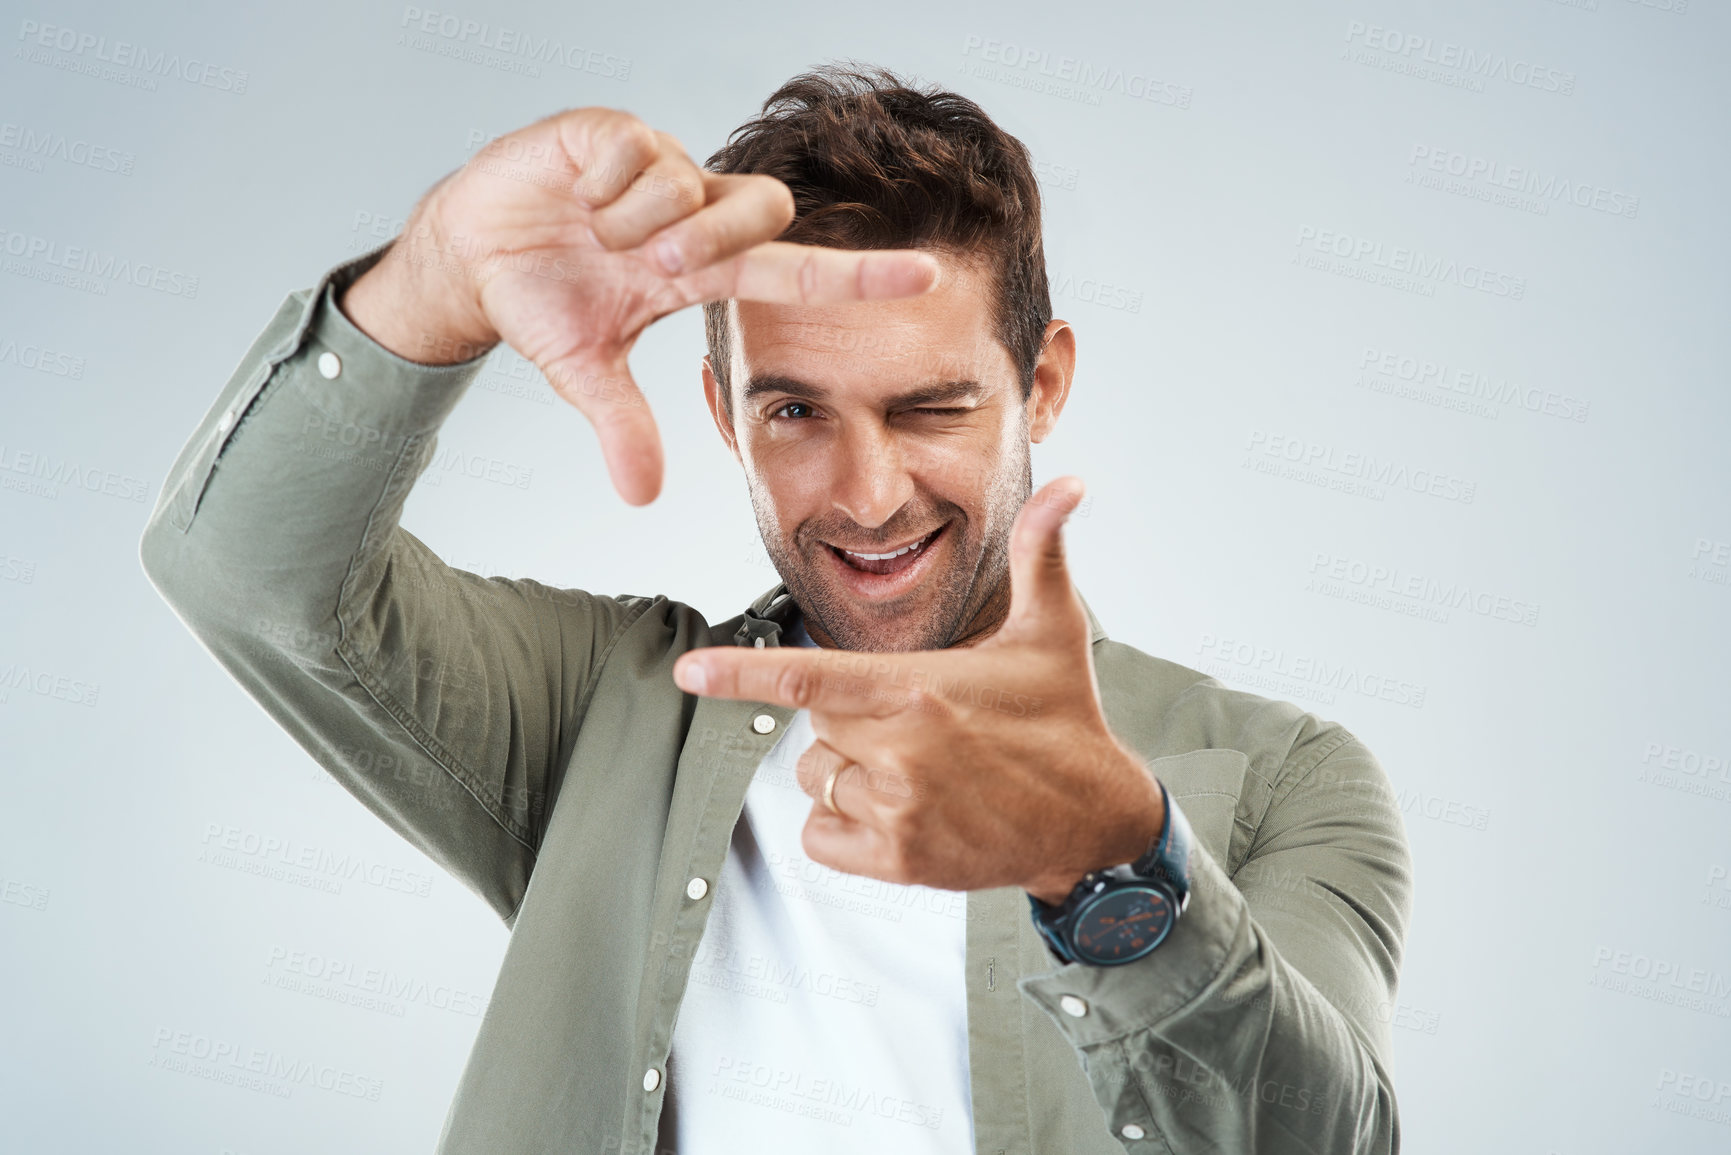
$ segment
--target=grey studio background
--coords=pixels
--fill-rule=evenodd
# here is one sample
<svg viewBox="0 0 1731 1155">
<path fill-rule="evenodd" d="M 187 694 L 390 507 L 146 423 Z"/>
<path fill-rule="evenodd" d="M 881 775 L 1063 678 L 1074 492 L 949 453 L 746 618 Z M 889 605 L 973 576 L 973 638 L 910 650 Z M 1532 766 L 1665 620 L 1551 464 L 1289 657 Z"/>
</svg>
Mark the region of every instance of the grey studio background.
<svg viewBox="0 0 1731 1155">
<path fill-rule="evenodd" d="M 0 95 L 0 1151 L 256 1154 L 430 1151 L 490 991 L 507 932 L 489 910 L 341 792 L 215 665 L 145 582 L 136 543 L 171 460 L 284 295 L 394 232 L 421 192 L 489 139 L 567 105 L 623 105 L 705 156 L 788 75 L 826 60 L 855 57 L 959 89 L 1029 144 L 1040 164 L 1055 306 L 1080 332 L 1080 376 L 1058 433 L 1035 451 L 1036 482 L 1075 471 L 1091 488 L 1067 535 L 1079 586 L 1115 638 L 1347 724 L 1378 754 L 1398 790 L 1417 864 L 1416 907 L 1393 1024 L 1405 1150 L 1586 1153 L 1731 1151 L 1731 483 L 1726 193 L 1731 174 L 1726 9 L 1701 0 L 943 5 L 388 3 L 134 5 L 6 2 Z M 609 488 L 590 428 L 511 354 L 499 353 L 452 417 L 403 523 L 460 568 L 617 593 L 668 593 L 722 620 L 774 582 L 739 475 L 700 402 L 701 319 L 694 310 L 654 326 L 633 357 L 669 450 L 664 496 L 630 509 Z M 222 1055 L 267 1052 L 272 1076 L 240 1086 Z"/>
</svg>

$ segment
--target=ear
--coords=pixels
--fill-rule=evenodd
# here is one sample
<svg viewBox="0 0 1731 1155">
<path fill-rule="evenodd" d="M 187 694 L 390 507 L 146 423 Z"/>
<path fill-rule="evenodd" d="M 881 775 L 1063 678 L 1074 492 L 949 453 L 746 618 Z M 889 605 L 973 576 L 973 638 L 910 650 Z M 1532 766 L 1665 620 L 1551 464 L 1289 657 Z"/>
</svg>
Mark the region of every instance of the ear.
<svg viewBox="0 0 1731 1155">
<path fill-rule="evenodd" d="M 701 370 L 705 399 L 721 437 L 736 460 L 740 460 L 732 419 L 722 403 L 720 384 L 715 377 L 709 355 L 702 357 Z"/>
<path fill-rule="evenodd" d="M 1027 403 L 1030 443 L 1042 442 L 1055 425 L 1067 399 L 1074 373 L 1076 354 L 1075 333 L 1066 321 L 1053 319 L 1046 328 L 1042 350 L 1035 369 L 1034 380 Z"/>
</svg>

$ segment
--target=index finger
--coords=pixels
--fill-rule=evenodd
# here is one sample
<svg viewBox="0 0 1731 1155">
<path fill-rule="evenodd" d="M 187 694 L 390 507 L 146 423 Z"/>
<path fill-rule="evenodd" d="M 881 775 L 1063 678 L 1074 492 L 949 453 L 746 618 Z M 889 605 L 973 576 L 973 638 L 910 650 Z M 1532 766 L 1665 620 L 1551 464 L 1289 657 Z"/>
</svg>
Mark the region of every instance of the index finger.
<svg viewBox="0 0 1731 1155">
<path fill-rule="evenodd" d="M 706 697 L 760 702 L 836 714 L 883 716 L 899 711 L 907 695 L 893 691 L 879 675 L 879 667 L 889 668 L 866 652 L 816 650 L 804 648 L 766 649 L 708 647 L 683 654 L 674 664 L 674 680 L 684 691 Z"/>
<path fill-rule="evenodd" d="M 814 305 L 917 296 L 931 289 L 939 281 L 940 267 L 934 255 L 918 250 L 848 250 L 776 241 L 765 242 L 676 280 L 688 303 L 734 298 L 768 303 Z"/>
</svg>

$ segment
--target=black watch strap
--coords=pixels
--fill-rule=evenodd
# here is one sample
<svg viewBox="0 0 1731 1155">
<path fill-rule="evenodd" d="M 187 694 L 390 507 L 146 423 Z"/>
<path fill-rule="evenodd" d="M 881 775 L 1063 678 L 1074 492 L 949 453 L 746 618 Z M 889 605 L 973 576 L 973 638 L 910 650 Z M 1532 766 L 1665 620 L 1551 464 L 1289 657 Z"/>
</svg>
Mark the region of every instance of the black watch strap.
<svg viewBox="0 0 1731 1155">
<path fill-rule="evenodd" d="M 1178 895 L 1180 911 L 1187 904 L 1191 883 L 1189 861 L 1195 837 L 1181 809 L 1175 805 L 1163 782 L 1160 782 L 1166 819 L 1161 835 L 1147 853 L 1130 865 L 1131 873 L 1142 878 L 1150 878 L 1167 882 Z"/>
<path fill-rule="evenodd" d="M 1109 888 L 1133 886 L 1138 882 L 1152 881 L 1171 891 L 1174 919 L 1187 907 L 1191 880 L 1189 862 L 1194 836 L 1187 819 L 1173 800 L 1164 783 L 1160 781 L 1165 819 L 1160 833 L 1146 852 L 1132 863 L 1090 872 L 1081 879 L 1062 903 L 1053 907 L 1029 894 L 1029 901 L 1035 926 L 1055 956 L 1066 963 L 1078 961 L 1069 939 L 1075 914 L 1084 901 Z"/>
</svg>

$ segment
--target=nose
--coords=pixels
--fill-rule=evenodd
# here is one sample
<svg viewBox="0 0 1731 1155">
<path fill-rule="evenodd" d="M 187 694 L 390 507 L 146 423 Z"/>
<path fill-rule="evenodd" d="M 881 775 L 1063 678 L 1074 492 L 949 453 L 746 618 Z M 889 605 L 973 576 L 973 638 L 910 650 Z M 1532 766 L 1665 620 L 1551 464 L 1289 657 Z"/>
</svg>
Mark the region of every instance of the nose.
<svg viewBox="0 0 1731 1155">
<path fill-rule="evenodd" d="M 858 525 L 867 529 L 875 529 L 889 520 L 914 495 L 914 485 L 896 440 L 887 430 L 855 427 L 839 442 L 834 461 L 831 489 L 833 506 L 845 513 Z"/>
</svg>

